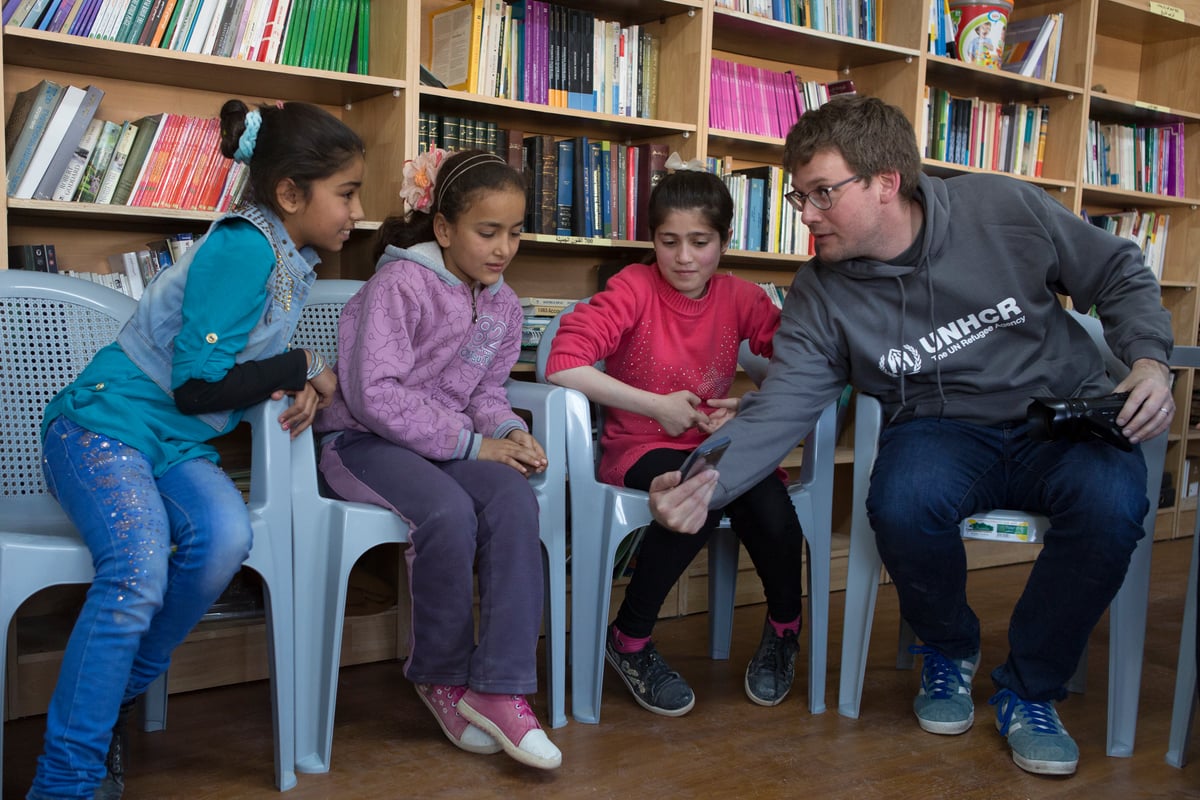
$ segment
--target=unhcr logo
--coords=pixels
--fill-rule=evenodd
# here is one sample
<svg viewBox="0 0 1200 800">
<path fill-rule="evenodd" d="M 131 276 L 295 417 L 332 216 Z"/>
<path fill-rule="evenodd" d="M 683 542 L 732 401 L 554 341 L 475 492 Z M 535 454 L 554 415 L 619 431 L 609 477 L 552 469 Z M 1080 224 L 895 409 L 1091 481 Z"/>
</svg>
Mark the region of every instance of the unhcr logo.
<svg viewBox="0 0 1200 800">
<path fill-rule="evenodd" d="M 906 344 L 899 348 L 893 348 L 886 352 L 879 360 L 879 367 L 881 371 L 892 377 L 897 377 L 902 374 L 914 374 L 920 371 L 922 364 L 921 356 L 915 347 Z"/>
</svg>

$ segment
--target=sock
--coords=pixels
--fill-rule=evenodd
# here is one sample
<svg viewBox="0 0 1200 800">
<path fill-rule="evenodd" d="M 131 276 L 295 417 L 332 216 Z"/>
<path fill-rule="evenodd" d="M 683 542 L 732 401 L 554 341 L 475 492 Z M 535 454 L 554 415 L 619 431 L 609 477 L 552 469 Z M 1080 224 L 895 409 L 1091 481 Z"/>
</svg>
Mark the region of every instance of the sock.
<svg viewBox="0 0 1200 800">
<path fill-rule="evenodd" d="M 612 628 L 612 634 L 614 646 L 617 651 L 623 653 L 633 653 L 638 652 L 645 648 L 651 637 L 649 636 L 637 638 L 628 636 L 622 632 L 614 625 Z"/>
<path fill-rule="evenodd" d="M 780 623 L 768 616 L 768 621 L 775 631 L 777 636 L 782 637 L 787 633 L 798 634 L 801 626 L 801 617 L 799 616 L 787 623 Z"/>
</svg>

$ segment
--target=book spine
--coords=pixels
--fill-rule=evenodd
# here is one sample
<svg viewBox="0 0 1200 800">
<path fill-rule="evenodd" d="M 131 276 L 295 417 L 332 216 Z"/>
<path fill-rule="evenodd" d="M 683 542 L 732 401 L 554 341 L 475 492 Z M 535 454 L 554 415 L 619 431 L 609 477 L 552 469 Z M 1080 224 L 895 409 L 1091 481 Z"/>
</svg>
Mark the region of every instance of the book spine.
<svg viewBox="0 0 1200 800">
<path fill-rule="evenodd" d="M 41 179 L 33 192 L 33 198 L 46 200 L 51 199 L 78 146 L 94 117 L 104 94 L 103 90 L 95 86 L 88 86 L 84 91 L 83 96 L 63 130 L 59 144 L 48 163 Z"/>
<path fill-rule="evenodd" d="M 557 165 L 557 192 L 555 226 L 555 234 L 561 236 L 570 236 L 573 230 L 572 225 L 573 183 L 576 143 L 574 139 L 565 139 L 556 143 L 558 156 Z"/>
<path fill-rule="evenodd" d="M 51 196 L 52 201 L 70 201 L 74 195 L 77 187 L 82 179 L 87 164 L 97 144 L 105 121 L 97 119 L 92 119 L 74 150 L 60 179 Z"/>
</svg>

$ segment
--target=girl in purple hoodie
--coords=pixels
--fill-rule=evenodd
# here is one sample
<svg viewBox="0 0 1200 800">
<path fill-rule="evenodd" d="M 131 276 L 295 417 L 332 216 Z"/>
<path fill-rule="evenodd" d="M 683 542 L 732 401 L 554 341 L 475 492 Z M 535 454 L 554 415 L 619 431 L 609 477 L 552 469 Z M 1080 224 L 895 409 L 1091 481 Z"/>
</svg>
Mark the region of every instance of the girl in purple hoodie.
<svg viewBox="0 0 1200 800">
<path fill-rule="evenodd" d="M 338 391 L 315 425 L 324 435 L 319 468 L 330 489 L 343 499 L 378 504 L 399 514 L 411 527 L 406 555 L 412 599 L 411 648 L 404 670 L 448 738 L 459 748 L 478 753 L 506 752 L 520 762 L 547 770 L 560 766 L 562 754 L 544 733 L 523 695 L 536 691 L 536 651 L 543 597 L 537 502 L 526 476 L 545 470 L 546 454 L 510 406 L 503 386 L 519 354 L 522 314 L 518 298 L 501 276 L 519 248 L 525 208 L 524 177 L 496 155 L 476 150 L 447 155 L 437 149 L 406 164 L 402 195 L 412 209 L 402 217 L 388 218 L 381 227 L 376 273 L 343 308 L 339 325 Z M 478 644 L 472 611 L 473 569 L 477 569 L 480 601 Z"/>
</svg>

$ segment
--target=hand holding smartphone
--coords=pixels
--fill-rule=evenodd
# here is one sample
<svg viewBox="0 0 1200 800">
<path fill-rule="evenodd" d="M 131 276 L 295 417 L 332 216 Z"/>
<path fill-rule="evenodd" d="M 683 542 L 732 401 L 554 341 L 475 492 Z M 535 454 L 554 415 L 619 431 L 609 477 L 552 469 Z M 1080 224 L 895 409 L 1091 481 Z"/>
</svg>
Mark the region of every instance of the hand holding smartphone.
<svg viewBox="0 0 1200 800">
<path fill-rule="evenodd" d="M 709 438 L 690 453 L 680 469 L 684 481 L 707 469 L 714 469 L 731 443 L 731 439 L 727 435 Z"/>
</svg>

